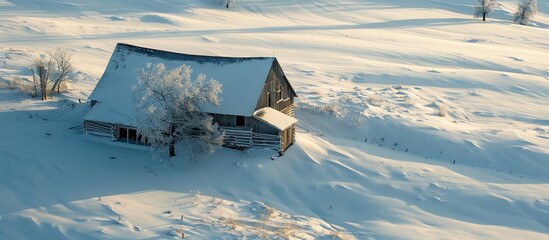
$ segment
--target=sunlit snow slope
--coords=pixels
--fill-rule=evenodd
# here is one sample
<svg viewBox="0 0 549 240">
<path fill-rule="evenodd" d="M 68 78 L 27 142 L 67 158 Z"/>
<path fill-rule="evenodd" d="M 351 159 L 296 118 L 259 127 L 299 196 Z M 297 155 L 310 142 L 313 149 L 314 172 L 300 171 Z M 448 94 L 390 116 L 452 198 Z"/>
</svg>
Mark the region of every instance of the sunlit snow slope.
<svg viewBox="0 0 549 240">
<path fill-rule="evenodd" d="M 320 1 L 306 0 L 241 0 L 235 8 L 226 9 L 216 1 L 104 0 L 0 0 L 0 81 L 31 78 L 27 68 L 34 57 L 56 47 L 65 47 L 73 54 L 76 70 L 70 92 L 44 103 L 10 90 L 0 90 L 0 239 L 151 239 L 180 237 L 222 239 L 263 238 L 332 239 L 549 239 L 549 1 L 538 0 L 538 14 L 528 27 L 511 23 L 516 1 L 505 0 L 485 22 L 472 17 L 473 0 L 374 0 Z M 272 159 L 273 151 L 253 149 L 245 152 L 223 149 L 208 157 L 198 166 L 187 166 L 182 145 L 173 167 L 153 160 L 146 149 L 83 135 L 77 127 L 88 108 L 87 104 L 78 104 L 78 99 L 87 99 L 101 75 L 117 42 L 192 54 L 232 56 L 276 56 L 299 96 L 295 118 L 299 119 L 297 141 L 283 157 Z M 446 117 L 437 113 L 445 107 Z"/>
</svg>

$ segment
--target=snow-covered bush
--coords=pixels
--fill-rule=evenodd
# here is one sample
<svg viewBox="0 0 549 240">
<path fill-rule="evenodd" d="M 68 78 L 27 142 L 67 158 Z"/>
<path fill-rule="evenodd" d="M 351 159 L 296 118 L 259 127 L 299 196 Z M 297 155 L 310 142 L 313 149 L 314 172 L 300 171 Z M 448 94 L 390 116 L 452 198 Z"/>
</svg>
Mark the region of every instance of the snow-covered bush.
<svg viewBox="0 0 549 240">
<path fill-rule="evenodd" d="M 438 108 L 437 115 L 442 117 L 446 117 L 448 114 L 448 107 L 446 105 L 442 104 L 438 105 Z"/>
<path fill-rule="evenodd" d="M 530 22 L 536 14 L 537 12 L 537 0 L 519 0 L 518 5 L 517 11 L 515 12 L 513 20 L 514 22 L 519 24 L 524 25 L 528 24 L 529 20 Z"/>
<path fill-rule="evenodd" d="M 416 103 L 412 97 L 408 96 L 406 96 L 405 99 L 405 103 L 410 106 L 415 106 Z"/>
<path fill-rule="evenodd" d="M 333 239 L 336 240 L 352 240 L 356 239 L 355 237 L 349 234 L 339 231 L 333 231 L 335 232 L 331 232 L 329 236 Z"/>
<path fill-rule="evenodd" d="M 380 107 L 382 105 L 383 101 L 383 99 L 382 99 L 377 95 L 371 95 L 367 97 L 368 102 L 370 105 Z"/>
</svg>

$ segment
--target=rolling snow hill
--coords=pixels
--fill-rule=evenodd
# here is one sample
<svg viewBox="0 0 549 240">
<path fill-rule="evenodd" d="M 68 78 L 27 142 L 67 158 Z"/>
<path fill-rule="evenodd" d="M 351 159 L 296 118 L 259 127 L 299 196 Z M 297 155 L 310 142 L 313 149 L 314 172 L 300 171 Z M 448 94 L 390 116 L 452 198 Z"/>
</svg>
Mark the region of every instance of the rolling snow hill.
<svg viewBox="0 0 549 240">
<path fill-rule="evenodd" d="M 114 0 L 0 0 L 0 82 L 30 78 L 28 67 L 33 58 L 55 47 L 65 47 L 72 53 L 77 70 L 69 92 L 44 103 L 12 90 L 0 89 L 0 239 L 165 239 L 185 237 L 195 239 L 549 239 L 549 22 L 549 1 L 538 0 L 538 15 L 527 27 L 511 23 L 516 1 L 505 0 L 486 22 L 472 18 L 473 0 L 348 0 L 344 1 L 322 0 L 241 0 L 235 8 L 226 9 L 215 0 Z M 283 157 L 271 159 L 275 152 L 257 149 L 242 151 L 223 149 L 208 157 L 198 166 L 186 165 L 184 153 L 178 156 L 173 167 L 154 161 L 145 148 L 84 135 L 78 127 L 89 106 L 77 102 L 88 97 L 101 75 L 117 42 L 192 54 L 232 56 L 276 56 L 299 95 L 296 116 L 299 121 L 297 141 Z"/>
</svg>

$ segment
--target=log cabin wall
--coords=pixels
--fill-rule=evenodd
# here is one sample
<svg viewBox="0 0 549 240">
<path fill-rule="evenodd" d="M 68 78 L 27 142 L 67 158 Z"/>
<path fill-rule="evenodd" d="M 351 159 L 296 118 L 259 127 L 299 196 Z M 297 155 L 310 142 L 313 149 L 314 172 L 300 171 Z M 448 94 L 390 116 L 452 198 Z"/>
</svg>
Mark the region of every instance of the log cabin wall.
<svg viewBox="0 0 549 240">
<path fill-rule="evenodd" d="M 280 133 L 281 141 L 281 151 L 284 151 L 291 145 L 295 142 L 295 124 L 294 124 Z"/>
<path fill-rule="evenodd" d="M 274 135 L 278 135 L 279 134 L 279 130 L 259 120 L 254 120 L 253 125 L 253 131 L 257 133 L 268 134 Z"/>
</svg>

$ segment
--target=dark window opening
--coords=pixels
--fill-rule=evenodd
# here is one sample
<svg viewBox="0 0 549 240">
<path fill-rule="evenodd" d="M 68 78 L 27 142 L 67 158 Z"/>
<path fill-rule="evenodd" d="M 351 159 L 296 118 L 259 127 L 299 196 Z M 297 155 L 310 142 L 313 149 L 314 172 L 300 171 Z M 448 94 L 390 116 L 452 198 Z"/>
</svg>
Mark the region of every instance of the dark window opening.
<svg viewBox="0 0 549 240">
<path fill-rule="evenodd" d="M 245 117 L 243 116 L 236 116 L 236 126 L 245 126 Z"/>
<path fill-rule="evenodd" d="M 141 135 L 139 135 L 137 134 L 137 130 L 135 129 L 120 127 L 118 129 L 118 141 L 127 142 L 127 143 L 136 144 L 143 144 Z"/>
<path fill-rule="evenodd" d="M 119 128 L 119 139 L 126 139 L 128 138 L 127 131 L 129 129 L 125 128 Z"/>
<path fill-rule="evenodd" d="M 137 131 L 134 129 L 129 129 L 128 134 L 128 141 L 132 143 L 137 143 Z"/>
<path fill-rule="evenodd" d="M 271 97 L 270 93 L 267 93 L 267 106 L 270 107 L 271 107 Z"/>
</svg>

